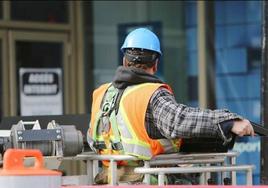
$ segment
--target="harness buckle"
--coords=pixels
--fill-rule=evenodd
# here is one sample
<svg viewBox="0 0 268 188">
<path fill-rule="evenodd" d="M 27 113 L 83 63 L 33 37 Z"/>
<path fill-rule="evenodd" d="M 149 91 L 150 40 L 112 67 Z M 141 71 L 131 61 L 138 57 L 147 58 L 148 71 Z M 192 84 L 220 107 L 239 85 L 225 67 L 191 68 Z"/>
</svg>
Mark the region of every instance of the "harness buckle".
<svg viewBox="0 0 268 188">
<path fill-rule="evenodd" d="M 93 143 L 93 147 L 97 149 L 106 149 L 106 145 L 104 141 L 96 141 Z"/>
<path fill-rule="evenodd" d="M 123 150 L 123 146 L 121 142 L 116 142 L 118 143 L 112 143 L 111 146 L 112 144 L 112 149 L 115 150 Z"/>
</svg>

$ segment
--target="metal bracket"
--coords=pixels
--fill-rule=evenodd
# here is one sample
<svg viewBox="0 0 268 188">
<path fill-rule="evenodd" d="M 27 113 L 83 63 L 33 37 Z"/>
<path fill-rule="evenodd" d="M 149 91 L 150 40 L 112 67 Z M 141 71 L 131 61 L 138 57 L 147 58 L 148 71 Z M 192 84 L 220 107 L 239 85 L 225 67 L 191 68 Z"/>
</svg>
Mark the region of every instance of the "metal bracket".
<svg viewBox="0 0 268 188">
<path fill-rule="evenodd" d="M 18 142 L 33 141 L 49 141 L 62 140 L 61 129 L 42 129 L 38 130 L 17 130 L 17 132 Z"/>
</svg>

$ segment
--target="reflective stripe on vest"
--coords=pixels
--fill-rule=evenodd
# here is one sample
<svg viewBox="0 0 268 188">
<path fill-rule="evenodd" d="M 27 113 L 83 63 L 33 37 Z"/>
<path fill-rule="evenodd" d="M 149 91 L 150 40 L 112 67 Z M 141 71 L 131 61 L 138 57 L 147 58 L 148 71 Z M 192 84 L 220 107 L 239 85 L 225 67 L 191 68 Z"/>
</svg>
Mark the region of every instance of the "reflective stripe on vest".
<svg viewBox="0 0 268 188">
<path fill-rule="evenodd" d="M 173 140 L 164 139 L 156 140 L 149 137 L 145 128 L 145 115 L 149 101 L 153 93 L 160 87 L 164 87 L 169 88 L 163 84 L 157 84 L 147 83 L 133 86 L 126 89 L 121 99 L 119 111 L 117 118 L 118 122 L 119 130 L 121 134 L 121 138 L 125 153 L 133 155 L 141 159 L 149 159 L 153 156 L 162 153 L 166 153 L 175 152 L 179 150 L 180 144 L 177 144 L 179 140 L 181 144 L 180 139 L 176 139 L 176 145 Z M 135 115 L 140 117 L 136 119 Z M 126 101 L 130 100 L 129 103 Z M 141 99 L 141 97 L 146 99 Z"/>
</svg>

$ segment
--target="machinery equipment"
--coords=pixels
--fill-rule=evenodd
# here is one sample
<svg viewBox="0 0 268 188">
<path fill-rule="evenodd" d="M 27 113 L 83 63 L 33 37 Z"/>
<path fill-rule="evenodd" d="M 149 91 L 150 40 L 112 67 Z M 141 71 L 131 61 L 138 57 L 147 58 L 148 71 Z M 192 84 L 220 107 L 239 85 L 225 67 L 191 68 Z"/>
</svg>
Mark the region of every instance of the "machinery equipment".
<svg viewBox="0 0 268 188">
<path fill-rule="evenodd" d="M 44 156 L 75 156 L 83 151 L 83 137 L 81 131 L 77 130 L 74 125 L 61 125 L 57 124 L 54 120 L 48 123 L 47 129 L 41 129 L 39 121 L 21 121 L 16 124 L 12 126 L 11 130 L 0 130 L 0 153 L 3 154 L 8 148 L 29 149 L 39 149 Z"/>
<path fill-rule="evenodd" d="M 54 121 L 48 121 L 40 126 L 39 121 L 24 121 L 20 120 L 17 124 L 12 123 L 10 130 L 0 130 L 0 154 L 3 155 L 8 148 L 29 149 L 39 149 L 44 156 L 46 169 L 57 169 L 62 161 L 82 161 L 86 162 L 87 174 L 82 174 L 78 176 L 62 176 L 62 185 L 89 185 L 93 184 L 93 180 L 99 168 L 98 165 L 100 160 L 110 160 L 113 165 L 112 171 L 111 173 L 113 178 L 112 185 L 116 184 L 116 167 L 115 165 L 117 160 L 122 160 L 122 157 L 127 160 L 137 160 L 132 156 L 109 156 L 97 155 L 92 152 L 85 152 L 82 133 L 73 125 L 60 125 Z M 236 184 L 235 176 L 235 172 L 241 170 L 248 172 L 248 184 L 252 184 L 252 165 L 235 167 L 233 166 L 227 169 L 223 169 L 222 166 L 226 156 L 229 156 L 228 148 L 233 146 L 231 145 L 223 146 L 220 139 L 205 138 L 196 140 L 194 138 L 187 140 L 186 139 L 184 144 L 190 146 L 181 150 L 187 153 L 177 154 L 171 160 L 163 159 L 159 156 L 149 161 L 143 161 L 147 164 L 143 168 L 137 169 L 137 172 L 145 174 L 145 178 L 153 169 L 153 173 L 158 173 L 154 166 L 164 162 L 166 164 L 169 162 L 179 164 L 201 164 L 205 163 L 205 165 L 202 169 L 202 173 L 199 168 L 186 167 L 177 169 L 169 168 L 165 169 L 167 173 L 180 173 L 184 170 L 190 173 L 195 173 L 197 170 L 205 176 L 202 180 L 204 184 L 207 178 L 206 173 L 225 170 L 231 171 L 231 178 L 223 176 L 233 184 Z M 261 136 L 268 136 L 268 130 L 254 123 L 252 123 L 256 133 Z M 24 161 L 30 167 L 33 161 L 31 158 Z M 189 152 L 197 152 L 197 158 L 193 158 L 192 154 L 187 154 Z M 211 164 L 221 164 L 218 166 L 206 167 L 206 164 Z M 234 166 L 233 154 L 230 164 Z M 162 185 L 164 181 L 157 182 Z M 163 156 L 166 157 L 172 157 L 172 155 Z M 214 157 L 209 158 L 210 154 Z M 207 147 L 199 147 L 203 145 Z M 47 125 L 46 128 L 42 125 Z M 161 169 L 162 175 L 163 169 Z"/>
</svg>

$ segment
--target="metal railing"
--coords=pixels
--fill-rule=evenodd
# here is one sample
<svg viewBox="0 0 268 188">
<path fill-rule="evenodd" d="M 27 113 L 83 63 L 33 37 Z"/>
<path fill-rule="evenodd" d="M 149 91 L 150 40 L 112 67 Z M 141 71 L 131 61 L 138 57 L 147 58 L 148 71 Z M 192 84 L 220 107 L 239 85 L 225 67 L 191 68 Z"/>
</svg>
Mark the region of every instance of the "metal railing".
<svg viewBox="0 0 268 188">
<path fill-rule="evenodd" d="M 222 172 L 222 178 L 224 177 L 223 173 L 230 172 L 231 174 L 232 185 L 236 185 L 236 171 L 246 171 L 247 177 L 247 185 L 252 184 L 252 172 L 253 166 L 249 165 L 235 166 L 236 162 L 237 152 L 228 152 L 226 153 L 209 153 L 183 154 L 179 153 L 169 154 L 164 154 L 156 156 L 150 160 L 144 162 L 144 167 L 135 168 L 135 172 L 145 174 L 144 182 L 147 184 L 150 184 L 150 174 L 159 174 L 159 184 L 163 185 L 163 180 L 164 174 L 171 173 L 200 173 L 202 178 L 201 179 L 201 184 L 205 184 L 206 180 L 210 175 L 210 172 Z M 86 176 L 88 184 L 90 185 L 94 184 L 94 178 L 98 172 L 98 161 L 106 160 L 110 162 L 110 168 L 111 180 L 110 185 L 117 185 L 117 161 L 135 161 L 140 160 L 134 156 L 124 155 L 98 155 L 91 152 L 78 155 L 74 157 L 65 157 L 60 160 L 82 160 L 86 161 L 87 165 L 87 174 Z M 175 164 L 179 165 L 184 164 L 199 164 L 204 166 L 190 167 L 175 167 L 155 168 L 155 166 L 170 165 L 170 164 L 174 165 Z M 219 165 L 221 166 L 206 166 L 211 164 Z"/>
<path fill-rule="evenodd" d="M 212 166 L 192 167 L 173 167 L 157 168 L 153 168 L 139 167 L 135 168 L 134 172 L 138 173 L 147 174 L 157 174 L 158 176 L 158 185 L 164 185 L 164 180 L 165 174 L 176 174 L 181 173 L 179 174 L 186 173 L 198 173 L 217 172 L 225 172 L 242 171 L 246 171 L 246 178 L 247 180 L 246 185 L 252 185 L 252 171 L 254 167 L 253 165 L 241 165 L 239 166 Z"/>
</svg>

